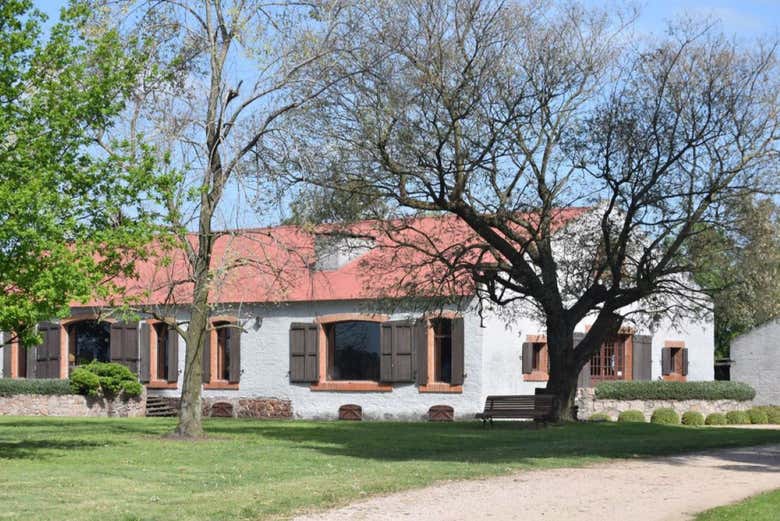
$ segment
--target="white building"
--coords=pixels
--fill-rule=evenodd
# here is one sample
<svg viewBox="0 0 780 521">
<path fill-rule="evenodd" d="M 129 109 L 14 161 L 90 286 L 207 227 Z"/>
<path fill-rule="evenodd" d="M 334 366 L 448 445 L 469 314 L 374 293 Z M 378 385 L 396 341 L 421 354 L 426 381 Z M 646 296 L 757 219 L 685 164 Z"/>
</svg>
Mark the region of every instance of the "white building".
<svg viewBox="0 0 780 521">
<path fill-rule="evenodd" d="M 368 235 L 318 236 L 295 227 L 282 227 L 221 237 L 215 250 L 215 261 L 238 266 L 215 283 L 213 327 L 203 361 L 205 413 L 226 412 L 244 416 L 336 417 L 342 404 L 360 405 L 364 417 L 375 419 L 423 419 L 432 405 L 451 405 L 456 417 L 469 418 L 482 409 L 487 394 L 531 394 L 547 380 L 546 340 L 544 326 L 529 316 L 512 319 L 510 325 L 490 310 L 477 314 L 475 298 L 467 285 L 452 286 L 458 302 L 442 305 L 418 293 L 415 299 L 403 298 L 405 277 L 397 267 L 408 260 L 399 251 L 388 251 Z M 138 279 L 126 285 L 133 292 L 145 295 L 145 311 L 140 321 L 129 323 L 95 315 L 100 306 L 72 308 L 72 318 L 39 326 L 45 337 L 44 344 L 25 353 L 13 344 L 3 349 L 3 376 L 65 378 L 72 367 L 96 358 L 124 362 L 140 375 L 150 395 L 174 398 L 180 394 L 185 347 L 178 334 L 165 323 L 147 317 L 175 318 L 186 329 L 186 309 L 175 302 L 187 302 L 189 288 L 185 283 L 172 288 L 169 282 L 187 270 L 182 256 L 167 262 L 151 261 L 140 266 Z M 583 386 L 602 380 L 660 379 L 713 380 L 713 324 L 690 321 L 676 327 L 663 322 L 646 331 L 627 328 L 605 345 L 580 375 Z M 430 236 L 459 235 L 451 230 L 452 221 L 430 218 Z M 237 259 L 265 258 L 263 271 Z M 577 329 L 583 334 L 591 324 L 584 322 Z M 279 270 L 266 268 L 270 258 Z M 440 233 L 435 226 L 449 227 Z"/>
<path fill-rule="evenodd" d="M 730 348 L 730 356 L 732 360 L 731 371 L 731 380 L 747 383 L 756 390 L 755 404 L 780 405 L 780 319 L 775 319 L 735 338 L 732 342 Z"/>
</svg>

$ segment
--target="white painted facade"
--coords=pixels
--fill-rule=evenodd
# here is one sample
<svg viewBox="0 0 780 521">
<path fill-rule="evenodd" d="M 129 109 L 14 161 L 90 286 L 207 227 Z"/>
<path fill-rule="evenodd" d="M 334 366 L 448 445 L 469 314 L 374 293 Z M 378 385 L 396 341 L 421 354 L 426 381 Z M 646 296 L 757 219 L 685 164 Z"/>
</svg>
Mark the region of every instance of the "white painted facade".
<svg viewBox="0 0 780 521">
<path fill-rule="evenodd" d="M 371 302 L 343 301 L 337 302 L 295 303 L 272 306 L 243 304 L 237 314 L 244 329 L 241 341 L 241 378 L 239 390 L 205 390 L 203 396 L 213 398 L 274 398 L 291 400 L 295 418 L 336 418 L 340 405 L 355 404 L 361 405 L 365 419 L 426 419 L 428 410 L 432 405 L 451 405 L 457 418 L 471 418 L 482 409 L 486 396 L 493 394 L 533 394 L 534 388 L 544 386 L 545 382 L 526 382 L 522 373 L 522 345 L 527 335 L 544 334 L 544 328 L 531 318 L 514 319 L 510 325 L 494 313 L 486 313 L 483 321 L 474 310 L 464 311 L 464 336 L 465 376 L 462 393 L 421 393 L 415 383 L 393 385 L 393 392 L 366 392 L 312 391 L 309 384 L 292 384 L 289 380 L 289 329 L 292 322 L 312 322 L 327 315 L 349 313 L 384 312 L 371 307 Z M 669 323 L 661 323 L 653 333 L 653 379 L 661 378 L 661 350 L 665 340 L 683 340 L 689 350 L 689 380 L 713 380 L 713 328 L 710 322 L 689 322 L 683 329 L 674 329 Z M 180 365 L 179 390 L 150 390 L 150 394 L 179 396 L 185 346 L 181 340 L 179 357 Z M 390 320 L 417 318 L 421 314 L 397 312 L 390 314 Z M 583 323 L 577 330 L 585 331 Z"/>
<path fill-rule="evenodd" d="M 754 403 L 762 405 L 780 405 L 780 319 L 776 319 L 737 337 L 732 342 L 730 348 L 732 363 L 730 375 L 732 380 L 746 383 L 752 386 L 756 391 Z"/>
</svg>

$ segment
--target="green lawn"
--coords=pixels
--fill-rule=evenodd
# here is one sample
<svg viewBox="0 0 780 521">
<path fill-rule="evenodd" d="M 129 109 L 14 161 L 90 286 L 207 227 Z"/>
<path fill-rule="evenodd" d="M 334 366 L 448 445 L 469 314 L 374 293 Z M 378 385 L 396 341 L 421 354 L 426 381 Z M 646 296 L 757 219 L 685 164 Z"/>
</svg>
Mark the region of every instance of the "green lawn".
<svg viewBox="0 0 780 521">
<path fill-rule="evenodd" d="M 777 521 L 780 516 L 780 489 L 775 491 L 764 493 L 735 504 L 713 509 L 700 514 L 696 517 L 696 521 L 741 521 L 745 520 L 756 521 Z"/>
<path fill-rule="evenodd" d="M 579 465 L 611 457 L 633 457 L 683 452 L 707 448 L 780 442 L 780 431 L 667 427 L 648 424 L 583 424 L 537 429 L 515 423 L 483 429 L 478 422 L 446 424 L 212 420 L 205 425 L 211 439 L 197 442 L 171 441 L 160 437 L 174 426 L 171 419 L 73 419 L 0 417 L 0 519 L 151 520 L 230 520 L 263 519 L 304 509 L 336 505 L 369 494 L 421 486 L 440 479 L 465 478 L 505 473 L 516 469 Z"/>
</svg>

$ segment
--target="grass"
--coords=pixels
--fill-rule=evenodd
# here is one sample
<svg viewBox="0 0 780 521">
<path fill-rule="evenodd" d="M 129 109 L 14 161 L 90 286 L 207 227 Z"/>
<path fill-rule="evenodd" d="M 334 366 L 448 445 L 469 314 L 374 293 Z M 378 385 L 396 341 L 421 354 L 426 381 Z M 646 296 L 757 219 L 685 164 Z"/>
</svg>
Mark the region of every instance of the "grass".
<svg viewBox="0 0 780 521">
<path fill-rule="evenodd" d="M 283 516 L 304 509 L 332 506 L 365 496 L 426 485 L 438 480 L 496 475 L 519 469 L 576 466 L 609 458 L 663 455 L 716 447 L 780 443 L 780 431 L 694 428 L 645 424 L 582 424 L 536 429 L 517 423 L 497 423 L 494 429 L 484 429 L 476 422 L 445 424 L 415 423 L 370 423 L 230 420 L 209 420 L 205 425 L 209 440 L 193 442 L 167 440 L 160 436 L 173 429 L 172 419 L 73 419 L 0 417 L 0 520 L 56 519 L 95 520 L 249 520 Z"/>
<path fill-rule="evenodd" d="M 770 492 L 764 493 L 734 504 L 709 510 L 700 514 L 696 517 L 696 521 L 740 521 L 748 519 L 752 521 L 776 521 L 780 512 L 780 489 Z"/>
</svg>

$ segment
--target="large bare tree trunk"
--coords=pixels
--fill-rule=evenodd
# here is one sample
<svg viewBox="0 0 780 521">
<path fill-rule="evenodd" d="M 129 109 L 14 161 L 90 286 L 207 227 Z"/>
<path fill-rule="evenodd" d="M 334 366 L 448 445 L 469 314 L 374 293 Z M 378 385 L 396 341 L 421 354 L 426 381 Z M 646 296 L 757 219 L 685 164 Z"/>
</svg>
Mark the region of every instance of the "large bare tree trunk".
<svg viewBox="0 0 780 521">
<path fill-rule="evenodd" d="M 581 369 L 578 365 L 574 352 L 573 338 L 574 326 L 567 324 L 563 321 L 548 321 L 547 341 L 550 360 L 549 377 L 546 388 L 549 393 L 553 395 L 553 403 L 552 420 L 556 422 L 575 421 L 574 406 L 574 401 L 576 393 L 578 376 Z"/>
</svg>

